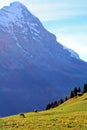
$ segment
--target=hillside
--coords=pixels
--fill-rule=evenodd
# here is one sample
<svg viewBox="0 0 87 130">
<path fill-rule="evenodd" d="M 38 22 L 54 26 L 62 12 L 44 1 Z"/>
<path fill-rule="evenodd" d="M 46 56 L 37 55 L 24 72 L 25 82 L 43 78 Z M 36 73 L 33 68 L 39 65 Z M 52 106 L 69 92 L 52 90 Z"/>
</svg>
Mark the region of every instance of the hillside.
<svg viewBox="0 0 87 130">
<path fill-rule="evenodd" d="M 0 119 L 0 130 L 87 130 L 87 93 L 83 95 L 83 96 L 71 99 L 67 101 L 58 107 L 57 108 L 46 111 L 39 112 L 35 113 L 36 112 L 29 113 L 25 113 L 25 118 L 18 116 L 20 115 L 11 116 L 3 118 Z"/>
</svg>

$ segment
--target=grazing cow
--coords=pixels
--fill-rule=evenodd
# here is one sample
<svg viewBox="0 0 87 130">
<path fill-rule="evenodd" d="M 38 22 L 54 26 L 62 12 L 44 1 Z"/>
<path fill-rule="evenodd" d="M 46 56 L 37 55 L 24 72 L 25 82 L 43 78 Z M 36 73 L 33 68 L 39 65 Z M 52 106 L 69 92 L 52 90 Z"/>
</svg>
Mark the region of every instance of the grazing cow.
<svg viewBox="0 0 87 130">
<path fill-rule="evenodd" d="M 19 117 L 20 116 L 24 118 L 25 118 L 25 114 L 23 113 L 19 113 Z"/>
</svg>

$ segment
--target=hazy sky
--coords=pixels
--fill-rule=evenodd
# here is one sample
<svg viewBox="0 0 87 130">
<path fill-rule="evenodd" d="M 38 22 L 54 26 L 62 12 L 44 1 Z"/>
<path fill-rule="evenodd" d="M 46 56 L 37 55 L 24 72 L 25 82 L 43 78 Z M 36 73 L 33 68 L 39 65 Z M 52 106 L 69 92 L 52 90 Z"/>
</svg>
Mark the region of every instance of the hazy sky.
<svg viewBox="0 0 87 130">
<path fill-rule="evenodd" d="M 57 36 L 57 41 L 58 41 L 62 44 L 74 50 L 79 54 L 81 58 L 87 61 L 87 0 L 18 0 L 21 2 L 25 5 L 26 5 L 30 12 L 34 14 L 34 15 L 38 17 L 43 24 L 47 30 L 53 33 Z M 3 0 L 1 1 L 0 2 L 0 8 L 8 4 L 16 0 Z"/>
</svg>

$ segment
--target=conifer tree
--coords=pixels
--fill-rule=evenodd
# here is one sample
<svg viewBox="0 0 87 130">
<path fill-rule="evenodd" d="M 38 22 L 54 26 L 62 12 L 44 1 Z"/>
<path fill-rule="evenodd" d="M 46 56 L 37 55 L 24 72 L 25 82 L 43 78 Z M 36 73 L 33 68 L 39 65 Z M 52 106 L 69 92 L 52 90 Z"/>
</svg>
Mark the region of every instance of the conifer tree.
<svg viewBox="0 0 87 130">
<path fill-rule="evenodd" d="M 74 96 L 73 90 L 72 92 L 71 90 L 70 97 L 71 98 L 75 97 Z"/>
<path fill-rule="evenodd" d="M 77 91 L 80 92 L 81 92 L 81 88 L 79 86 Z"/>
<path fill-rule="evenodd" d="M 68 99 L 66 95 L 65 100 L 66 102 Z"/>
<path fill-rule="evenodd" d="M 76 95 L 77 97 L 77 93 L 78 91 L 76 87 L 75 87 L 73 91 L 75 97 Z"/>
<path fill-rule="evenodd" d="M 86 93 L 87 91 L 87 84 L 84 84 L 83 91 L 83 93 Z"/>
<path fill-rule="evenodd" d="M 59 100 L 59 104 L 62 104 L 64 101 L 62 98 Z"/>
<path fill-rule="evenodd" d="M 49 104 L 51 103 L 47 104 L 46 109 L 47 110 L 51 108 L 51 104 Z"/>
</svg>

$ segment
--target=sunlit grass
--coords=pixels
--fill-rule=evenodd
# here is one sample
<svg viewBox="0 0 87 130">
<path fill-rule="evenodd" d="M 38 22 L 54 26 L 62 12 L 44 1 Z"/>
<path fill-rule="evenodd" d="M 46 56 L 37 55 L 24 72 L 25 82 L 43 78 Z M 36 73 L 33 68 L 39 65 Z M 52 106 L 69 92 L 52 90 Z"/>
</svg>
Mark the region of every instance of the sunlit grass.
<svg viewBox="0 0 87 130">
<path fill-rule="evenodd" d="M 71 99 L 67 101 L 58 107 L 47 111 L 45 111 L 34 113 L 36 112 L 29 113 L 25 113 L 25 118 L 22 117 L 18 115 L 6 117 L 7 118 L 1 118 L 0 121 L 0 130 L 87 130 L 87 94 L 85 94 L 82 96 L 77 98 Z"/>
</svg>

